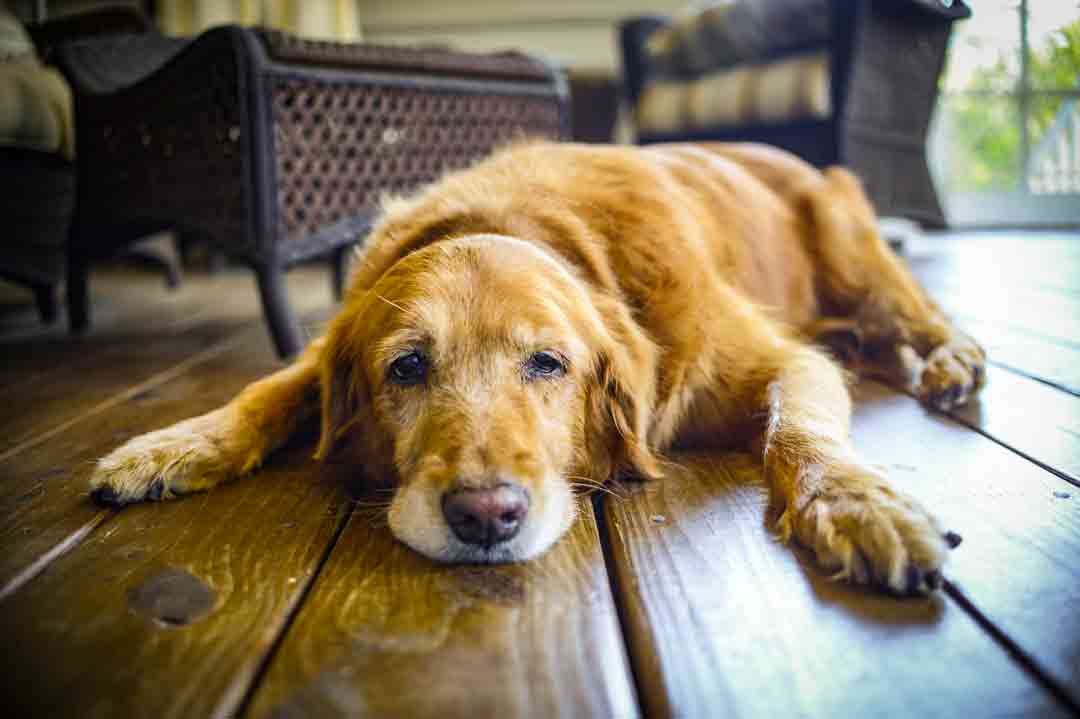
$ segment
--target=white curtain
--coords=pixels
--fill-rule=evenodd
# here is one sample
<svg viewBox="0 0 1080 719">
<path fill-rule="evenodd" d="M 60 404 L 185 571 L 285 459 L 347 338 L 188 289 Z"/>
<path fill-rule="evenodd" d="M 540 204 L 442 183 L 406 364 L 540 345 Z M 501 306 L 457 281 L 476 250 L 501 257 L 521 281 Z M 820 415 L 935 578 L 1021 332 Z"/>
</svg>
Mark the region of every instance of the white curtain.
<svg viewBox="0 0 1080 719">
<path fill-rule="evenodd" d="M 175 35 L 195 35 L 212 26 L 232 23 L 270 27 L 310 38 L 343 41 L 358 41 L 361 36 L 357 13 L 357 0 L 161 0 L 158 4 L 158 22 L 164 32 Z"/>
</svg>

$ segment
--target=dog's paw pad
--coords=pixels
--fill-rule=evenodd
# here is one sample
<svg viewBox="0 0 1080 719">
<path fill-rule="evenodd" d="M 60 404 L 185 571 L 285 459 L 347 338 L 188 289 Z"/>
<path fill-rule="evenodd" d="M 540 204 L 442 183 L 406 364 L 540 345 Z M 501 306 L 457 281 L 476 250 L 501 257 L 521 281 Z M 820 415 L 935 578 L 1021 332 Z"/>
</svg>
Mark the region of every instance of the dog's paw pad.
<svg viewBox="0 0 1080 719">
<path fill-rule="evenodd" d="M 213 439 L 222 429 L 220 417 L 210 414 L 134 438 L 99 461 L 90 480 L 90 496 L 97 503 L 106 506 L 118 506 L 143 501 L 161 501 L 209 487 L 238 475 L 243 467 L 243 458 L 232 457 L 223 448 L 223 443 Z"/>
<path fill-rule="evenodd" d="M 110 486 L 104 485 L 95 488 L 91 490 L 90 495 L 93 501 L 99 505 L 108 507 L 115 506 L 121 506 L 126 503 L 121 499 L 120 493 Z"/>
<path fill-rule="evenodd" d="M 950 548 L 956 546 L 959 535 L 941 532 L 935 519 L 913 500 L 893 492 L 882 481 L 875 478 L 851 487 L 833 486 L 813 498 L 793 519 L 794 533 L 799 542 L 813 550 L 820 564 L 834 573 L 833 578 L 860 584 L 877 584 L 898 595 L 921 595 L 940 589 L 944 581 L 941 572 Z"/>
<path fill-rule="evenodd" d="M 934 348 L 927 358 L 915 391 L 924 403 L 939 410 L 946 411 L 966 404 L 985 383 L 985 356 L 982 350 L 972 342 L 959 341 Z"/>
<path fill-rule="evenodd" d="M 165 482 L 159 478 L 152 482 L 147 492 L 146 499 L 153 501 L 158 501 L 162 499 L 165 491 Z"/>
</svg>

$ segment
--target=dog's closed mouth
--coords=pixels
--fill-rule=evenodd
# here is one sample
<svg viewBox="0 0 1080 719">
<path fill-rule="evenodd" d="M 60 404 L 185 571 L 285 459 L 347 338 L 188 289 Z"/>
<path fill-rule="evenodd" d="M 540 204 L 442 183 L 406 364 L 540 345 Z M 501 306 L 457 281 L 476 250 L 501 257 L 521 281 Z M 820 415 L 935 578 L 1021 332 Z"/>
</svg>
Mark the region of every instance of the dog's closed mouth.
<svg viewBox="0 0 1080 719">
<path fill-rule="evenodd" d="M 489 547 L 456 543 L 449 550 L 445 561 L 454 564 L 504 564 L 522 561 L 510 543 L 495 544 Z"/>
</svg>

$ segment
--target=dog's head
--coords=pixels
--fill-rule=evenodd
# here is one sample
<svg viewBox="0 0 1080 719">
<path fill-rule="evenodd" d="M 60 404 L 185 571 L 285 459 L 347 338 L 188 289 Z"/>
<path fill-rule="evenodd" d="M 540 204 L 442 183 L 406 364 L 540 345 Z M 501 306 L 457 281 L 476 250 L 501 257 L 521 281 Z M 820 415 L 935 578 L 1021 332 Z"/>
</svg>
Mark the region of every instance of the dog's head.
<svg viewBox="0 0 1080 719">
<path fill-rule="evenodd" d="M 322 362 L 322 431 L 317 457 L 335 456 L 357 465 L 367 481 L 390 482 L 394 488 L 388 522 L 395 537 L 426 556 L 443 561 L 499 562 L 529 559 L 545 551 L 568 529 L 575 516 L 574 489 L 622 472 L 656 476 L 656 462 L 645 442 L 654 389 L 655 348 L 632 323 L 625 307 L 608 295 L 590 288 L 565 261 L 532 244 L 500 235 L 473 235 L 431 244 L 398 260 L 368 289 L 354 293 L 328 331 Z"/>
</svg>

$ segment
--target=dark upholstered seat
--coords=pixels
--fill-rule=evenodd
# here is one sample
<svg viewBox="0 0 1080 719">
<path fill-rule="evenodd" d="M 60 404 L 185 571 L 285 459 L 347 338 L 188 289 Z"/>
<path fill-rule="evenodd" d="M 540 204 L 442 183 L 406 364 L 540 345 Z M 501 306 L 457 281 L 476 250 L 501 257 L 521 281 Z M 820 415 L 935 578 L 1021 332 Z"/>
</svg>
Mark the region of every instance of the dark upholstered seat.
<svg viewBox="0 0 1080 719">
<path fill-rule="evenodd" d="M 677 103 L 680 82 L 698 92 L 681 125 L 677 113 L 659 128 L 640 123 L 637 141 L 644 143 L 693 140 L 765 142 L 788 150 L 817 166 L 845 163 L 861 177 L 880 215 L 907 217 L 932 227 L 946 224 L 929 172 L 925 154 L 926 137 L 953 21 L 971 15 L 962 0 L 740 0 L 714 8 L 716 19 L 735 26 L 697 29 L 684 18 L 676 24 L 665 17 L 631 18 L 620 27 L 626 91 L 640 121 L 648 118 L 641 100 L 662 83 L 672 90 L 652 105 Z M 710 121 L 701 108 L 725 100 L 707 95 L 710 89 L 739 87 L 741 97 L 754 90 L 752 82 L 707 83 L 706 72 L 719 73 L 786 62 L 800 71 L 799 59 L 815 62 L 820 58 L 826 71 L 822 91 L 786 105 L 811 111 L 780 116 L 752 111 L 765 103 L 748 102 L 752 110 L 738 121 L 725 112 L 722 120 Z M 657 33 L 669 34 L 670 58 L 657 51 Z M 814 74 L 803 74 L 788 85 L 803 93 Z M 740 28 L 738 21 L 752 19 L 754 27 Z M 762 23 L 779 22 L 773 33 Z M 729 42 L 733 47 L 715 47 L 717 42 Z M 785 86 L 774 81 L 769 90 Z M 782 22 L 790 14 L 796 22 Z"/>
</svg>

